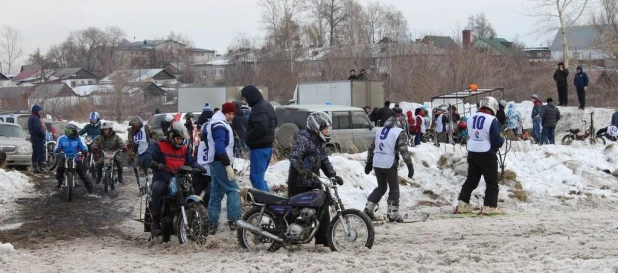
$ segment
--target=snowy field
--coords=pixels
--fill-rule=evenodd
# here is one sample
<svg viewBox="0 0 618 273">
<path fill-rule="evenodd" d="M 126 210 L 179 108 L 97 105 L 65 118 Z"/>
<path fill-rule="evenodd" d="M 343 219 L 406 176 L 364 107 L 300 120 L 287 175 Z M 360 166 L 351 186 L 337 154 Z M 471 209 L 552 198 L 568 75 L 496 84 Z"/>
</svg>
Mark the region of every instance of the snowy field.
<svg viewBox="0 0 618 273">
<path fill-rule="evenodd" d="M 53 190 L 54 178 L 34 181 L 16 172 L 0 172 L 0 272 L 261 272 L 618 272 L 618 222 L 616 209 L 618 200 L 618 145 L 609 142 L 606 146 L 576 142 L 570 146 L 554 145 L 539 146 L 524 142 L 513 142 L 506 156 L 506 175 L 500 185 L 499 204 L 510 216 L 449 219 L 446 214 L 452 212 L 467 172 L 465 147 L 448 145 L 437 147 L 425 144 L 410 149 L 415 169 L 414 179 L 406 179 L 407 170 L 402 162 L 400 170 L 401 198 L 401 211 L 413 217 L 421 213 L 430 213 L 430 218 L 424 223 L 402 224 L 387 224 L 376 228 L 376 237 L 373 249 L 362 249 L 349 253 L 332 253 L 327 248 L 308 245 L 280 250 L 274 253 L 245 251 L 239 248 L 235 233 L 226 230 L 210 237 L 205 245 L 180 246 L 173 236 L 171 243 L 161 245 L 149 243 L 140 223 L 130 220 L 139 216 L 138 197 L 132 170 L 125 169 L 126 182 L 112 195 L 106 195 L 100 190 L 93 196 L 80 196 L 71 204 L 65 204 Z M 346 182 L 339 190 L 346 207 L 362 209 L 370 192 L 376 187 L 375 176 L 363 174 L 366 153 L 360 154 L 337 154 L 331 157 L 335 170 Z M 67 223 L 69 231 L 62 237 L 52 236 L 59 227 L 43 225 L 44 218 L 20 219 L 12 211 L 28 211 L 24 202 L 14 202 L 24 198 L 36 199 L 40 196 L 52 196 L 44 205 L 75 206 L 75 211 L 67 211 L 63 217 L 74 217 L 74 223 Z M 589 111 L 595 111 L 595 124 L 608 124 L 612 109 L 588 109 L 583 111 L 570 107 L 561 109 L 563 117 L 557 131 L 564 131 L 578 120 L 584 119 Z M 272 164 L 265 175 L 270 187 L 284 187 L 290 162 L 284 160 Z M 470 200 L 475 207 L 482 204 L 485 185 L 482 181 Z M 523 103 L 518 106 L 524 117 L 530 116 L 531 104 Z M 239 179 L 242 188 L 250 186 L 248 177 L 244 173 Z M 110 221 L 98 222 L 99 216 L 89 214 L 88 209 L 102 214 Z M 378 214 L 386 214 L 386 201 L 384 196 Z M 221 222 L 225 221 L 223 212 Z"/>
</svg>

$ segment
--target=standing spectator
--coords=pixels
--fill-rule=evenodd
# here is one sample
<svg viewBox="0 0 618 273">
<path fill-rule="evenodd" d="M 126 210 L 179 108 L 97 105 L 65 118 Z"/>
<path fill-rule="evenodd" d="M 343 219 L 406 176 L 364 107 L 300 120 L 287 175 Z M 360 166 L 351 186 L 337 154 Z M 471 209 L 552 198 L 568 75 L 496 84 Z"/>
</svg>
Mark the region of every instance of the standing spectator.
<svg viewBox="0 0 618 273">
<path fill-rule="evenodd" d="M 363 107 L 363 109 L 371 121 L 371 115 L 372 115 L 370 106 L 367 106 Z"/>
<path fill-rule="evenodd" d="M 506 123 L 508 128 L 512 133 L 513 134 L 509 133 L 509 136 L 513 139 L 519 135 L 521 134 L 520 129 L 521 119 L 521 115 L 519 111 L 515 108 L 515 104 L 514 102 L 510 102 L 507 107 L 506 117 L 507 121 Z"/>
<path fill-rule="evenodd" d="M 553 78 L 556 83 L 559 99 L 559 106 L 567 106 L 568 102 L 568 89 L 567 78 L 569 74 L 569 70 L 564 67 L 564 63 L 560 62 L 558 65 L 558 69 L 554 72 Z"/>
<path fill-rule="evenodd" d="M 450 121 L 446 114 L 446 113 L 445 109 L 437 109 L 435 116 L 436 117 L 435 122 L 435 131 L 437 135 L 436 147 L 437 146 L 439 146 L 439 143 L 449 143 L 448 138 L 448 131 L 450 127 L 449 125 Z"/>
<path fill-rule="evenodd" d="M 497 114 L 496 113 L 496 118 L 502 127 L 503 126 L 506 124 L 506 118 L 505 109 L 507 105 L 507 103 L 505 100 L 501 100 L 499 104 L 499 108 Z"/>
<path fill-rule="evenodd" d="M 534 104 L 531 116 L 533 123 L 533 132 L 535 140 L 537 143 L 542 144 L 541 126 L 542 122 L 541 117 L 541 113 L 543 105 L 539 98 L 537 94 L 532 94 L 531 98 Z"/>
<path fill-rule="evenodd" d="M 358 78 L 358 77 L 355 72 L 356 71 L 352 69 L 351 71 L 350 69 L 348 80 L 357 80 Z"/>
<path fill-rule="evenodd" d="M 394 109 L 392 109 L 395 114 L 396 117 L 399 117 L 402 113 L 402 111 L 398 103 L 395 103 L 394 107 L 392 108 Z"/>
<path fill-rule="evenodd" d="M 416 115 L 415 122 L 415 132 L 416 134 L 414 140 L 415 146 L 417 146 L 421 144 L 423 134 L 426 132 L 426 126 L 425 111 L 418 107 L 415 111 Z"/>
<path fill-rule="evenodd" d="M 247 126 L 246 144 L 250 150 L 250 180 L 254 188 L 262 190 L 268 191 L 268 185 L 264 178 L 265 172 L 270 162 L 272 155 L 272 149 L 275 137 L 274 133 L 277 122 L 273 107 L 268 101 L 264 100 L 261 92 L 255 87 L 251 85 L 247 85 L 241 91 L 242 96 L 245 101 L 252 109 L 249 118 Z"/>
<path fill-rule="evenodd" d="M 390 101 L 385 101 L 384 106 L 384 107 L 379 110 L 377 119 L 378 118 L 380 122 L 380 126 L 384 125 L 384 124 L 389 117 L 395 116 L 395 112 L 390 108 Z"/>
<path fill-rule="evenodd" d="M 161 112 L 159 108 L 156 108 L 154 113 L 156 114 L 160 114 Z"/>
<path fill-rule="evenodd" d="M 574 84 L 577 91 L 578 100 L 580 105 L 579 108 L 583 110 L 585 107 L 585 100 L 587 88 L 589 81 L 587 74 L 584 72 L 582 66 L 578 66 L 576 70 L 577 72 L 574 78 Z"/>
<path fill-rule="evenodd" d="M 214 114 L 209 105 L 209 103 L 205 103 L 204 107 L 201 109 L 203 110 L 202 112 L 198 118 L 197 125 L 198 130 L 200 130 L 202 125 L 209 121 L 212 117 Z"/>
<path fill-rule="evenodd" d="M 235 115 L 232 121 L 231 126 L 234 133 L 234 153 L 235 157 L 239 157 L 246 148 L 245 142 L 246 142 L 247 121 L 244 117 L 244 113 L 242 109 L 242 103 L 238 102 L 233 102 L 237 110 Z"/>
<path fill-rule="evenodd" d="M 376 107 L 374 107 L 371 113 L 371 115 L 370 120 L 374 122 L 375 126 L 379 126 L 379 120 L 380 122 L 379 116 L 379 112 L 380 108 Z"/>
<path fill-rule="evenodd" d="M 360 73 L 358 77 L 359 80 L 369 80 L 367 73 L 365 69 L 361 69 Z"/>
<path fill-rule="evenodd" d="M 34 105 L 31 110 L 31 115 L 28 120 L 28 128 L 30 136 L 30 141 L 32 145 L 32 167 L 33 173 L 38 173 L 45 172 L 47 169 L 45 157 L 45 147 L 46 129 L 45 125 L 41 121 L 41 114 L 43 116 L 42 107 L 38 105 Z"/>
<path fill-rule="evenodd" d="M 542 125 L 543 127 L 542 132 L 543 140 L 543 144 L 555 144 L 555 128 L 557 123 L 560 119 L 560 112 L 558 108 L 553 105 L 553 99 L 548 97 L 547 101 L 547 105 L 542 107 L 541 115 Z"/>
<path fill-rule="evenodd" d="M 170 128 L 173 122 L 174 118 L 174 115 L 167 113 L 164 120 L 161 120 L 161 124 L 160 124 L 163 134 L 163 136 L 167 136 L 168 129 Z"/>
</svg>

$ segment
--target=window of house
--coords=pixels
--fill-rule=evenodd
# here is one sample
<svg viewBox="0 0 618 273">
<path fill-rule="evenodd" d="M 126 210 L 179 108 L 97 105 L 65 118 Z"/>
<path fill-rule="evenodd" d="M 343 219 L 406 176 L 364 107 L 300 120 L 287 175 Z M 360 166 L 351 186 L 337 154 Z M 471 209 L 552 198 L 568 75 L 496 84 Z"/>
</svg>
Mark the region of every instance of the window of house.
<svg viewBox="0 0 618 273">
<path fill-rule="evenodd" d="M 71 87 L 76 87 L 76 81 L 71 81 Z"/>
<path fill-rule="evenodd" d="M 360 129 L 371 128 L 370 121 L 367 115 L 364 111 L 353 111 L 351 112 L 352 122 L 352 129 Z"/>
<path fill-rule="evenodd" d="M 94 83 L 94 81 L 93 80 L 89 80 L 88 83 L 89 85 L 93 85 Z"/>
<path fill-rule="evenodd" d="M 332 128 L 333 130 L 342 129 L 351 129 L 350 118 L 350 112 L 344 111 L 346 112 L 341 111 L 343 112 L 332 112 L 332 119 L 333 123 L 332 124 Z"/>
</svg>

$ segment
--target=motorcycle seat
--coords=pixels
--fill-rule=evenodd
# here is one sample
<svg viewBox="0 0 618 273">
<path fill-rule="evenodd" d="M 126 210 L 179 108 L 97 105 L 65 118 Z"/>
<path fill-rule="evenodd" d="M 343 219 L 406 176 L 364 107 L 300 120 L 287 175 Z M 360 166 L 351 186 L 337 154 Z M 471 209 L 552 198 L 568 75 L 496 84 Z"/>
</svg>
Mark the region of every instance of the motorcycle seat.
<svg viewBox="0 0 618 273">
<path fill-rule="evenodd" d="M 289 199 L 270 192 L 259 190 L 254 188 L 250 188 L 249 190 L 248 188 L 248 194 L 252 199 L 251 201 L 258 203 L 278 205 L 287 205 Z"/>
</svg>

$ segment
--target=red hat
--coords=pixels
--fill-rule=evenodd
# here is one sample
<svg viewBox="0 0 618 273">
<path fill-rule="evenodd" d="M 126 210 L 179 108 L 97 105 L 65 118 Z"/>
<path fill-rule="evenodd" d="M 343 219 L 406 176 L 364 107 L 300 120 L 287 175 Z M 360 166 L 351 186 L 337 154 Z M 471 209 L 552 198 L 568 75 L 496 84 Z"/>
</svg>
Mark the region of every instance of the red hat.
<svg viewBox="0 0 618 273">
<path fill-rule="evenodd" d="M 222 109 L 221 110 L 223 114 L 232 113 L 236 113 L 237 110 L 235 104 L 234 104 L 230 102 L 227 102 L 222 105 Z"/>
</svg>

